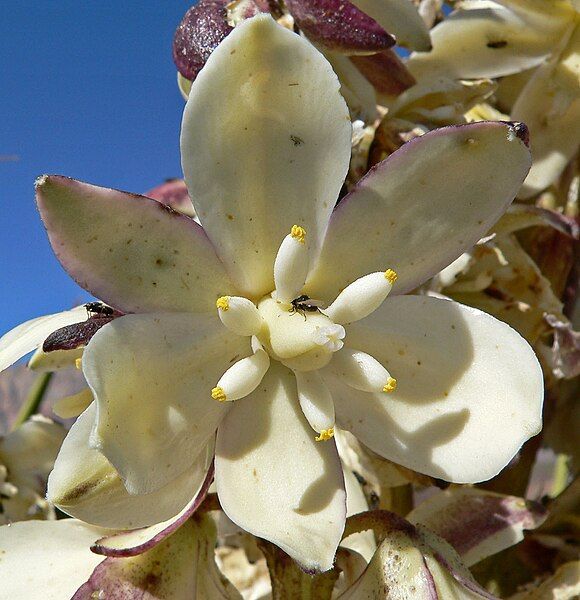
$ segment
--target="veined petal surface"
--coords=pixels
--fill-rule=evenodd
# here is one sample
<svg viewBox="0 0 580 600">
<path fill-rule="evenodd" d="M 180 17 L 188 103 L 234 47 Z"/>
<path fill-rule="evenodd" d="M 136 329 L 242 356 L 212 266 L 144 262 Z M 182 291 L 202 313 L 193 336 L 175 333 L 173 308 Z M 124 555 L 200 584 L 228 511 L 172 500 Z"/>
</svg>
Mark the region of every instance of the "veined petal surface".
<svg viewBox="0 0 580 600">
<path fill-rule="evenodd" d="M 338 425 L 354 433 L 362 442 L 385 458 L 427 475 L 459 483 L 473 483 L 489 479 L 505 467 L 525 441 L 540 431 L 543 396 L 543 380 L 541 368 L 531 348 L 518 333 L 507 325 L 480 311 L 451 301 L 420 296 L 402 296 L 388 299 L 377 311 L 365 319 L 349 326 L 346 339 L 347 345 L 370 353 L 397 378 L 397 389 L 389 395 L 357 392 L 328 379 L 327 383 L 333 394 Z"/>
<path fill-rule="evenodd" d="M 95 186 L 59 176 L 44 176 L 37 181 L 37 202 L 54 251 L 64 268 L 81 286 L 105 302 L 124 312 L 186 311 L 207 312 L 215 310 L 215 299 L 221 295 L 236 293 L 210 242 L 199 225 L 189 218 L 176 212 L 166 205 L 143 196 Z"/>
<path fill-rule="evenodd" d="M 61 600 L 72 597 L 75 592 L 89 577 L 96 566 L 103 561 L 103 557 L 90 552 L 90 544 L 107 531 L 88 525 L 73 519 L 55 521 L 23 521 L 0 527 L 0 576 L 2 597 L 12 600 L 30 600 L 38 597 L 44 600 Z"/>
<path fill-rule="evenodd" d="M 316 254 L 347 171 L 350 158 L 351 130 L 347 107 L 339 92 L 339 82 L 327 61 L 305 40 L 278 25 L 267 15 L 258 15 L 241 23 L 214 51 L 193 84 L 184 113 L 181 138 L 182 164 L 189 192 L 200 220 L 232 277 L 244 295 L 256 299 L 274 288 L 272 266 L 281 242 L 295 224 L 305 228 L 311 257 Z"/>
<path fill-rule="evenodd" d="M 524 531 L 538 527 L 546 519 L 547 513 L 540 503 L 528 502 L 522 498 L 498 494 L 477 488 L 462 487 L 449 489 L 438 493 L 417 506 L 406 517 L 411 523 L 423 525 L 450 543 L 459 554 L 464 564 L 468 567 L 517 543 L 524 539 Z"/>
<path fill-rule="evenodd" d="M 431 47 L 429 32 L 413 3 L 406 0 L 353 0 L 353 4 L 370 16 L 386 30 L 395 35 L 398 45 L 420 51 L 428 51 Z"/>
<path fill-rule="evenodd" d="M 213 435 L 219 422 L 228 408 L 212 399 L 211 391 L 215 383 L 232 362 L 250 353 L 249 339 L 237 336 L 224 328 L 217 316 L 185 314 L 151 314 L 147 315 L 129 315 L 116 319 L 97 333 L 86 348 L 83 358 L 83 371 L 97 402 L 98 411 L 92 442 L 107 458 L 120 474 L 129 492 L 137 494 L 151 493 L 168 483 L 189 468 Z"/>
<path fill-rule="evenodd" d="M 163 487 L 149 494 L 131 495 L 127 492 L 119 475 L 103 455 L 89 446 L 89 439 L 96 415 L 96 406 L 94 402 L 74 423 L 60 450 L 48 483 L 48 498 L 63 511 L 91 524 L 117 529 L 134 529 L 162 522 L 178 514 L 196 494 L 203 482 L 213 459 L 213 439 L 184 473 Z"/>
<path fill-rule="evenodd" d="M 539 65 L 556 49 L 561 41 L 569 22 L 567 15 L 522 11 L 516 12 L 502 6 L 485 1 L 470 4 L 473 8 L 454 12 L 431 31 L 432 51 L 428 53 L 413 53 L 407 65 L 416 78 L 443 74 L 451 77 L 468 79 L 477 78 L 493 78 L 514 74 Z"/>
<path fill-rule="evenodd" d="M 530 153 L 521 137 L 525 138 L 525 126 L 497 122 L 482 122 L 474 124 L 437 129 L 411 141 L 373 168 L 342 201 L 333 213 L 318 264 L 307 282 L 306 292 L 310 297 L 330 302 L 350 283 L 368 273 L 393 268 L 399 277 L 391 293 L 401 294 L 414 288 L 452 262 L 488 231 L 514 198 L 530 166 Z"/>
<path fill-rule="evenodd" d="M 346 515 L 346 502 L 342 469 L 334 441 L 315 442 L 315 434 L 300 411 L 294 375 L 278 363 L 273 363 L 270 370 L 257 390 L 247 397 L 236 402 L 218 429 L 216 452 L 216 481 L 218 494 L 223 510 L 232 521 L 247 531 L 274 543 L 297 561 L 307 571 L 325 571 L 331 568 L 344 527 Z"/>
<path fill-rule="evenodd" d="M 88 315 L 84 306 L 80 306 L 70 310 L 35 318 L 19 325 L 0 338 L 0 371 L 4 370 L 21 358 L 41 345 L 46 337 L 59 328 L 86 320 Z"/>
</svg>

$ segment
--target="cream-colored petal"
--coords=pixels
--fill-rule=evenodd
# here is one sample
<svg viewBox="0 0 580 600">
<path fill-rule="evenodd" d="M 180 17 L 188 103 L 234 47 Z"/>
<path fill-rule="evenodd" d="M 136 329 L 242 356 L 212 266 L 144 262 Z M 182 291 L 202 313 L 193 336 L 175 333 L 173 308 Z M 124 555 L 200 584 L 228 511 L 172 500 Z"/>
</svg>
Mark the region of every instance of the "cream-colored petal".
<svg viewBox="0 0 580 600">
<path fill-rule="evenodd" d="M 344 484 L 340 461 L 333 441 L 316 442 L 311 428 L 300 410 L 294 376 L 291 372 L 274 362 L 262 383 L 253 394 L 235 403 L 218 429 L 216 452 L 216 485 L 222 508 L 232 521 L 247 531 L 275 543 L 309 571 L 324 571 L 331 568 L 344 526 L 346 511 Z"/>
<path fill-rule="evenodd" d="M 103 561 L 103 557 L 90 552 L 90 547 L 93 541 L 104 534 L 106 530 L 93 527 L 72 519 L 53 521 L 28 521 L 0 527 L 0 588 L 2 597 L 11 600 L 30 600 L 34 599 L 51 600 L 61 600 L 71 598 L 79 587 L 89 578 L 94 568 Z"/>
<path fill-rule="evenodd" d="M 345 342 L 353 347 L 365 349 L 397 376 L 398 388 L 390 395 L 361 393 L 340 385 L 332 378 L 325 379 L 334 397 L 338 425 L 353 432 L 364 444 L 388 459 L 425 474 L 460 483 L 478 482 L 491 478 L 507 465 L 525 441 L 541 430 L 543 380 L 541 368 L 530 346 L 509 326 L 480 311 L 451 301 L 419 296 L 403 296 L 388 299 L 381 308 L 364 320 L 350 326 Z"/>
<path fill-rule="evenodd" d="M 88 523 L 116 529 L 131 529 L 144 527 L 164 521 L 178 514 L 196 494 L 204 480 L 213 458 L 213 439 L 184 473 L 153 493 L 140 495 L 131 495 L 127 492 L 119 475 L 103 455 L 89 446 L 89 439 L 96 415 L 96 405 L 92 404 L 75 422 L 65 440 L 49 478 L 48 498 L 63 511 Z"/>
<path fill-rule="evenodd" d="M 58 399 L 54 404 L 52 408 L 54 414 L 63 419 L 76 418 L 87 409 L 94 399 L 90 388 L 87 387 L 75 394 Z"/>
<path fill-rule="evenodd" d="M 384 29 L 396 37 L 398 45 L 420 51 L 428 51 L 431 47 L 430 37 L 427 29 L 415 6 L 407 0 L 352 0 L 354 5 L 377 21 Z"/>
<path fill-rule="evenodd" d="M 398 277 L 391 294 L 401 294 L 414 288 L 449 264 L 482 237 L 502 214 L 515 196 L 529 168 L 530 153 L 521 137 L 525 138 L 525 128 L 497 122 L 484 122 L 454 127 L 441 128 L 410 141 L 370 171 L 340 203 L 332 216 L 318 265 L 307 282 L 305 292 L 311 297 L 331 302 L 346 285 L 370 272 L 381 271 L 387 266 L 395 270 Z"/>
<path fill-rule="evenodd" d="M 84 345 L 70 350 L 55 350 L 45 353 L 40 345 L 30 358 L 27 367 L 35 372 L 53 372 L 59 370 L 76 367 L 76 361 L 81 358 L 84 350 Z"/>
<path fill-rule="evenodd" d="M 4 370 L 19 359 L 35 349 L 54 331 L 62 327 L 86 320 L 88 315 L 84 306 L 80 306 L 70 310 L 36 318 L 19 325 L 0 338 L 0 371 Z"/>
<path fill-rule="evenodd" d="M 194 311 L 199 312 L 214 312 L 216 298 L 224 294 L 234 294 L 235 290 L 203 229 L 192 219 L 172 209 L 168 205 L 146 197 L 92 185 L 60 176 L 45 175 L 36 181 L 37 204 L 55 254 L 63 266 L 79 285 L 104 302 L 125 313 Z"/>
<path fill-rule="evenodd" d="M 256 299 L 274 289 L 272 266 L 281 242 L 295 223 L 308 231 L 307 242 L 312 260 L 317 253 L 331 213 L 347 171 L 350 157 L 351 127 L 346 105 L 339 93 L 339 82 L 327 61 L 305 40 L 274 22 L 270 16 L 259 15 L 240 24 L 214 51 L 192 85 L 184 114 L 181 138 L 182 164 L 189 191 L 199 217 L 230 274 L 244 294 Z"/>
<path fill-rule="evenodd" d="M 363 490 L 359 481 L 352 471 L 343 465 L 343 472 L 347 497 L 347 517 L 369 510 L 369 507 Z M 346 537 L 341 542 L 341 546 L 354 550 L 363 556 L 366 562 L 370 562 L 377 546 L 375 540 L 374 535 L 372 531 L 363 531 L 365 532 L 355 533 Z"/>
<path fill-rule="evenodd" d="M 456 11 L 431 30 L 433 50 L 427 53 L 414 53 L 410 58 L 407 65 L 412 74 L 419 79 L 437 74 L 458 78 L 494 78 L 512 74 L 540 65 L 558 46 L 569 23 L 569 13 L 544 14 L 523 10 L 515 12 L 505 7 L 487 1 L 469 4 L 475 8 Z"/>
<path fill-rule="evenodd" d="M 513 107 L 512 117 L 525 122 L 529 128 L 533 163 L 519 196 L 525 198 L 536 194 L 555 182 L 580 146 L 580 26 L 577 26 L 566 48 L 559 61 L 554 61 L 539 68 L 524 87 Z"/>
<path fill-rule="evenodd" d="M 83 371 L 96 399 L 98 410 L 91 443 L 102 452 L 122 476 L 129 493 L 149 493 L 165 485 L 187 470 L 213 435 L 219 422 L 227 410 L 223 404 L 212 400 L 211 391 L 215 383 L 232 362 L 250 353 L 249 338 L 237 337 L 223 326 L 216 315 L 181 314 L 129 315 L 116 319 L 101 329 L 88 344 L 83 357 Z"/>
</svg>

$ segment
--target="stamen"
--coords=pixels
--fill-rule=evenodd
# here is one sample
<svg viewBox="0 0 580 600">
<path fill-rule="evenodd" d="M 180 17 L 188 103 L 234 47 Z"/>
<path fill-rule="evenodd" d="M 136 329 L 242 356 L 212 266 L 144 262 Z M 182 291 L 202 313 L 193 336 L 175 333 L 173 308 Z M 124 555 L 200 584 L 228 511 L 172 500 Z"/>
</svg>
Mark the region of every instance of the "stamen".
<svg viewBox="0 0 580 600">
<path fill-rule="evenodd" d="M 397 381 L 394 377 L 389 377 L 386 384 L 385 384 L 383 388 L 383 392 L 388 393 L 394 392 L 397 386 Z"/>
<path fill-rule="evenodd" d="M 219 298 L 216 302 L 220 319 L 227 328 L 238 335 L 245 336 L 249 336 L 258 334 L 263 324 L 263 320 L 257 308 L 251 301 L 246 298 L 234 296 L 224 296 Z"/>
<path fill-rule="evenodd" d="M 390 283 L 392 285 L 395 283 L 398 277 L 397 273 L 393 270 L 389 268 L 385 271 L 384 275 L 385 277 Z"/>
<path fill-rule="evenodd" d="M 229 310 L 229 296 L 223 296 L 219 298 L 218 298 L 216 302 L 216 305 L 217 309 L 225 311 Z"/>
<path fill-rule="evenodd" d="M 291 229 L 291 234 L 290 232 L 291 237 L 295 239 L 299 242 L 304 244 L 306 234 L 306 230 L 300 226 L 296 225 L 293 225 Z"/>
<path fill-rule="evenodd" d="M 285 237 L 280 246 L 274 264 L 274 275 L 275 291 L 272 295 L 278 302 L 288 304 L 295 298 L 299 296 L 306 280 L 309 270 L 308 248 L 305 242 L 306 230 L 298 225 L 293 225 L 290 234 Z"/>
<path fill-rule="evenodd" d="M 82 358 L 80 357 L 76 359 L 75 360 L 75 365 L 76 369 L 81 370 L 82 368 Z"/>
<path fill-rule="evenodd" d="M 382 392 L 386 393 L 391 392 L 395 389 L 396 383 L 395 379 L 391 377 L 389 373 L 375 358 L 363 352 L 346 347 L 333 355 L 332 361 L 329 364 L 329 368 L 345 383 L 355 389 L 366 392 Z"/>
<path fill-rule="evenodd" d="M 397 275 L 391 268 L 386 271 L 371 273 L 356 280 L 347 286 L 324 312 L 334 323 L 348 324 L 362 319 L 378 309 L 390 292 Z"/>
<path fill-rule="evenodd" d="M 335 421 L 335 416 L 334 403 L 330 392 L 324 382 L 318 371 L 301 372 L 295 371 L 299 403 L 303 413 L 313 430 L 317 432 L 328 431 L 333 429 Z"/>
<path fill-rule="evenodd" d="M 322 430 L 319 435 L 319 436 L 314 439 L 318 442 L 322 441 L 326 441 L 330 439 L 334 436 L 334 428 L 329 428 L 331 429 Z"/>
<path fill-rule="evenodd" d="M 226 395 L 224 391 L 221 387 L 217 386 L 212 389 L 211 394 L 212 398 L 217 401 L 222 402 L 226 401 Z"/>
<path fill-rule="evenodd" d="M 225 401 L 234 401 L 245 397 L 254 391 L 262 380 L 268 369 L 270 364 L 270 360 L 269 356 L 258 343 L 254 354 L 240 360 L 227 369 L 218 382 L 216 387 L 212 391 L 212 398 L 222 402 Z"/>
</svg>

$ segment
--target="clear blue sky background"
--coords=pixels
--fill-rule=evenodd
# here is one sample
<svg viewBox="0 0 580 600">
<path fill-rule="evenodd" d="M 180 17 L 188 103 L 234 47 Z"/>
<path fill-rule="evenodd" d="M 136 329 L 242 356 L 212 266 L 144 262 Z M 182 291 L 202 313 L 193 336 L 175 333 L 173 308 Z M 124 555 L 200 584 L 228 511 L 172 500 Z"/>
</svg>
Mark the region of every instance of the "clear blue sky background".
<svg viewBox="0 0 580 600">
<path fill-rule="evenodd" d="M 0 334 L 24 320 L 65 309 L 88 297 L 65 273 L 52 253 L 34 203 L 33 186 L 36 176 L 45 173 L 63 174 L 93 183 L 142 193 L 169 177 L 181 176 L 178 139 L 183 102 L 176 86 L 176 74 L 171 57 L 171 43 L 174 30 L 192 1 L 150 1 L 1 0 L 0 10 Z"/>
</svg>

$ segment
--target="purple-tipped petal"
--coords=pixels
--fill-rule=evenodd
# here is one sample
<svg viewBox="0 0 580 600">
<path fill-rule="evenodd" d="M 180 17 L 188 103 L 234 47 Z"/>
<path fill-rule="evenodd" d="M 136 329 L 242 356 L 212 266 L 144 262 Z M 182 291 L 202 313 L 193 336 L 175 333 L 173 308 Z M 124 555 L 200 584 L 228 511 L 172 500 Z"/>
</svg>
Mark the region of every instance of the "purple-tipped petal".
<svg viewBox="0 0 580 600">
<path fill-rule="evenodd" d="M 43 352 L 50 352 L 60 350 L 72 350 L 86 345 L 97 331 L 102 327 L 110 322 L 114 317 L 111 316 L 107 317 L 92 317 L 83 322 L 63 327 L 50 334 L 44 341 L 42 348 Z"/>
<path fill-rule="evenodd" d="M 352 56 L 350 59 L 359 70 L 373 86 L 379 95 L 388 96 L 397 96 L 407 89 L 415 85 L 416 81 L 399 57 L 391 50 L 387 50 L 382 52 L 366 56 Z"/>
<path fill-rule="evenodd" d="M 112 557 L 127 557 L 139 555 L 152 549 L 172 534 L 193 515 L 205 498 L 214 476 L 214 468 L 212 463 L 205 479 L 198 492 L 191 501 L 178 515 L 164 522 L 144 528 L 121 533 L 98 539 L 91 548 L 94 553 Z"/>
<path fill-rule="evenodd" d="M 190 80 L 194 80 L 198 73 L 205 64 L 210 55 L 217 46 L 233 29 L 226 21 L 226 10 L 227 0 L 201 0 L 188 10 L 175 32 L 173 43 L 173 59 L 178 70 L 183 76 Z"/>
<path fill-rule="evenodd" d="M 503 214 L 517 193 L 529 169 L 531 161 L 529 149 L 525 146 L 525 129 L 518 124 L 498 122 L 480 122 L 467 125 L 440 128 L 410 141 L 370 170 L 341 202 L 332 214 L 320 258 L 307 283 L 305 291 L 310 297 L 332 301 L 341 290 L 356 279 L 370 272 L 392 268 L 399 276 L 392 293 L 400 294 L 410 291 L 449 264 L 478 241 Z"/>
<path fill-rule="evenodd" d="M 347 0 L 286 0 L 286 6 L 292 15 L 297 26 L 314 42 L 330 50 L 350 54 L 365 54 L 379 52 L 395 45 L 395 39 L 382 28 L 378 23 Z"/>
<path fill-rule="evenodd" d="M 196 216 L 184 179 L 169 179 L 160 185 L 146 192 L 144 195 L 165 204 L 177 211 L 191 217 Z"/>
<path fill-rule="evenodd" d="M 192 598 L 219 600 L 241 600 L 241 596 L 234 587 L 221 573 L 216 565 L 214 555 L 217 533 L 213 519 L 206 514 L 187 521 L 170 537 L 163 540 L 163 543 L 138 556 L 123 558 L 107 558 L 96 567 L 88 581 L 73 595 L 73 600 L 90 600 L 96 598 L 105 598 L 129 600 L 143 600 Z"/>
<path fill-rule="evenodd" d="M 407 516 L 410 522 L 424 525 L 451 544 L 459 554 L 466 565 L 470 566 L 489 556 L 515 544 L 523 539 L 523 529 L 535 529 L 545 520 L 547 513 L 540 504 L 528 502 L 518 497 L 506 496 L 473 488 L 459 488 L 442 492 L 422 503 Z"/>
<path fill-rule="evenodd" d="M 168 206 L 143 196 L 95 186 L 60 176 L 43 176 L 37 182 L 36 189 L 38 206 L 55 253 L 67 272 L 85 289 L 108 304 L 124 312 L 215 312 L 215 298 L 236 292 L 203 229 L 193 220 L 175 211 Z"/>
<path fill-rule="evenodd" d="M 375 532 L 378 542 L 378 548 L 365 570 L 355 583 L 344 593 L 339 596 L 340 600 L 356 600 L 376 597 L 377 590 L 388 590 L 387 598 L 413 598 L 419 600 L 442 600 L 447 597 L 460 598 L 468 597 L 473 598 L 478 596 L 490 600 L 498 600 L 479 586 L 459 559 L 453 549 L 446 542 L 422 527 L 417 527 L 395 514 L 385 510 L 363 512 L 350 518 L 347 522 L 347 532 L 360 531 L 371 529 Z M 467 589 L 472 594 L 465 594 Z"/>
</svg>

